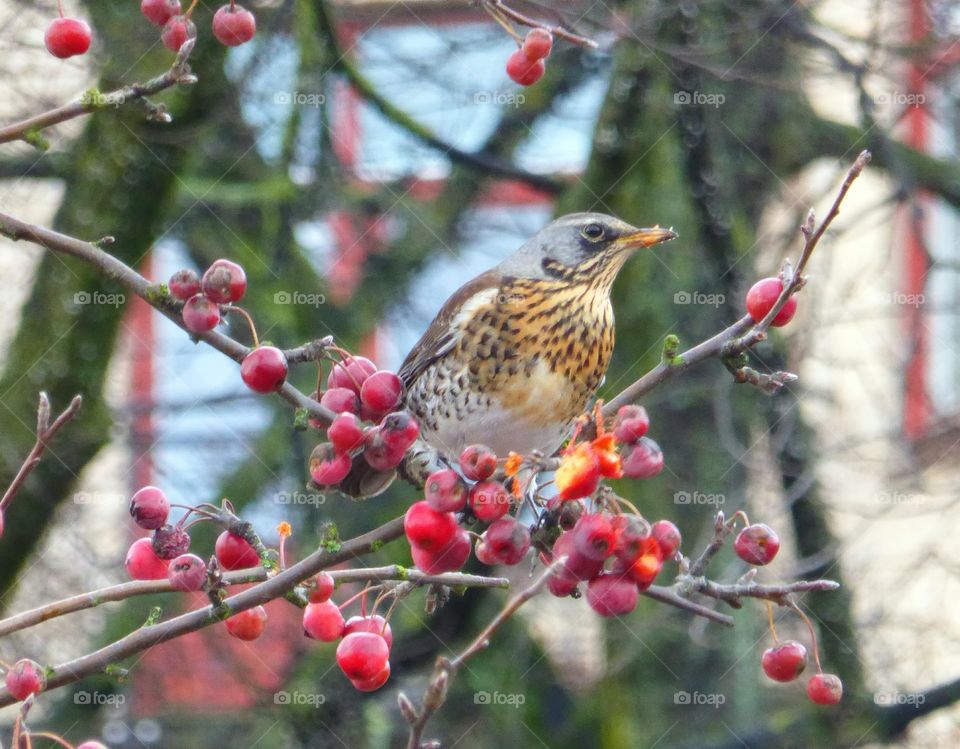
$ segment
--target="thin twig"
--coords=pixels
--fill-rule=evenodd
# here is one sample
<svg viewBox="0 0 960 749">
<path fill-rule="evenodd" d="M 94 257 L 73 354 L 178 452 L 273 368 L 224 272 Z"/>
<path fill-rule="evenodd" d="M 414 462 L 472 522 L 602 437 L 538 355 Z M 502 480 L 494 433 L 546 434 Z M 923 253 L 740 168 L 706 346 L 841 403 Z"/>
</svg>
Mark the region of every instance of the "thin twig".
<svg viewBox="0 0 960 749">
<path fill-rule="evenodd" d="M 483 0 L 482 5 L 492 16 L 497 12 L 520 24 L 534 28 L 544 28 L 548 30 L 555 36 L 566 40 L 576 45 L 588 48 L 596 48 L 600 46 L 590 38 L 572 32 L 561 26 L 548 26 L 507 6 L 500 0 Z"/>
</svg>

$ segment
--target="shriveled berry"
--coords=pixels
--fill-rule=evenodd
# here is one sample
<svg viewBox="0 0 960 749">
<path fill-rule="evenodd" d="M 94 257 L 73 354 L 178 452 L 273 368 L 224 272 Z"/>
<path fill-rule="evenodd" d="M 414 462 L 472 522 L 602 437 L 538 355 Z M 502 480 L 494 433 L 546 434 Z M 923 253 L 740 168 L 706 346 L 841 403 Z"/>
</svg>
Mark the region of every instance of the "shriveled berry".
<svg viewBox="0 0 960 749">
<path fill-rule="evenodd" d="M 365 680 L 351 680 L 352 685 L 359 691 L 364 692 L 370 692 L 375 691 L 383 686 L 389 678 L 391 671 L 389 661 L 383 670 L 375 676 Z"/>
<path fill-rule="evenodd" d="M 611 617 L 624 615 L 632 611 L 636 606 L 638 599 L 638 593 L 637 586 L 627 578 L 611 574 L 601 574 L 589 582 L 587 589 L 587 601 L 591 608 L 602 616 Z"/>
<path fill-rule="evenodd" d="M 190 297 L 185 303 L 181 314 L 185 327 L 190 331 L 196 333 L 209 331 L 216 327 L 220 320 L 220 312 L 218 306 L 211 300 L 201 293 Z"/>
<path fill-rule="evenodd" d="M 7 672 L 5 676 L 5 684 L 11 696 L 18 701 L 24 700 L 32 694 L 38 693 L 44 690 L 46 686 L 46 676 L 43 668 L 35 661 L 28 659 L 20 659 Z"/>
<path fill-rule="evenodd" d="M 555 484 L 562 499 L 567 500 L 585 498 L 596 490 L 600 480 L 600 464 L 596 453 L 591 444 L 585 442 L 579 444 L 571 451 L 563 455 L 555 475 Z"/>
<path fill-rule="evenodd" d="M 168 561 L 158 557 L 154 550 L 151 538 L 140 538 L 132 544 L 127 553 L 125 561 L 125 568 L 133 580 L 154 580 L 167 578 Z"/>
<path fill-rule="evenodd" d="M 196 38 L 196 29 L 194 24 L 190 19 L 183 15 L 177 15 L 168 19 L 164 25 L 161 34 L 161 40 L 164 46 L 174 52 L 178 52 L 183 45 L 187 40 Z"/>
<path fill-rule="evenodd" d="M 339 639 L 343 634 L 345 623 L 340 609 L 332 601 L 329 600 L 317 603 L 310 603 L 305 607 L 303 617 L 303 626 L 304 634 L 308 637 L 325 642 L 333 642 Z"/>
<path fill-rule="evenodd" d="M 344 452 L 338 452 L 332 443 L 321 443 L 314 448 L 309 459 L 309 470 L 312 480 L 320 486 L 328 486 L 340 483 L 349 473 L 352 465 L 352 461 L 349 454 Z"/>
<path fill-rule="evenodd" d="M 51 21 L 45 33 L 45 46 L 51 54 L 62 59 L 84 54 L 89 48 L 92 40 L 92 32 L 90 26 L 84 21 L 76 18 L 62 17 Z"/>
<path fill-rule="evenodd" d="M 336 364 L 332 368 L 327 381 L 327 388 L 343 387 L 351 389 L 359 397 L 364 380 L 378 370 L 376 366 L 370 359 L 359 356 L 351 356 Z"/>
<path fill-rule="evenodd" d="M 753 524 L 742 529 L 734 541 L 734 550 L 741 559 L 751 564 L 760 566 L 768 564 L 775 558 L 780 546 L 780 540 L 775 531 L 765 524 Z"/>
<path fill-rule="evenodd" d="M 368 680 L 380 674 L 386 666 L 389 658 L 389 648 L 384 638 L 377 634 L 369 632 L 354 632 L 345 636 L 338 646 L 336 652 L 337 663 L 345 675 L 352 680 Z"/>
<path fill-rule="evenodd" d="M 382 420 L 380 428 L 385 442 L 389 449 L 403 453 L 412 446 L 419 435 L 419 425 L 414 416 L 409 412 L 404 410 L 391 413 Z"/>
<path fill-rule="evenodd" d="M 765 278 L 754 284 L 747 293 L 746 300 L 747 312 L 755 322 L 760 322 L 771 311 L 783 290 L 783 282 L 778 278 Z M 798 304 L 796 297 L 792 295 L 770 323 L 772 327 L 781 327 L 789 323 L 795 315 Z"/>
<path fill-rule="evenodd" d="M 459 465 L 465 478 L 472 481 L 484 481 L 492 476 L 496 470 L 497 458 L 490 448 L 479 444 L 469 446 L 463 450 L 459 457 Z"/>
<path fill-rule="evenodd" d="M 601 561 L 613 554 L 617 541 L 617 535 L 609 517 L 600 513 L 584 515 L 572 531 L 574 544 L 577 551 L 587 558 Z"/>
<path fill-rule="evenodd" d="M 160 559 L 171 560 L 187 552 L 190 546 L 191 539 L 189 535 L 182 527 L 165 524 L 155 530 L 152 541 L 154 551 Z"/>
<path fill-rule="evenodd" d="M 483 543 L 489 548 L 490 552 L 498 562 L 508 565 L 514 565 L 523 560 L 529 550 L 531 543 L 531 538 L 529 529 L 511 517 L 505 517 L 493 522 L 483 534 Z"/>
<path fill-rule="evenodd" d="M 143 15 L 155 26 L 161 27 L 172 17 L 180 14 L 181 10 L 181 6 L 179 0 L 141 0 L 140 8 Z"/>
<path fill-rule="evenodd" d="M 802 644 L 796 641 L 790 640 L 778 644 L 764 651 L 761 660 L 762 669 L 769 678 L 779 682 L 788 682 L 797 678 L 804 670 L 807 664 L 807 650 Z"/>
<path fill-rule="evenodd" d="M 247 281 L 244 269 L 238 264 L 226 259 L 217 259 L 204 273 L 201 280 L 202 291 L 208 298 L 220 304 L 227 304 L 239 301 L 244 296 L 247 286 Z"/>
<path fill-rule="evenodd" d="M 618 410 L 614 424 L 614 435 L 618 441 L 627 444 L 633 444 L 646 435 L 649 428 L 649 418 L 645 409 L 641 405 L 624 405 Z"/>
<path fill-rule="evenodd" d="M 358 418 L 351 412 L 340 412 L 333 421 L 327 431 L 327 437 L 333 445 L 336 451 L 342 453 L 349 453 L 362 447 L 364 442 L 364 433 Z"/>
<path fill-rule="evenodd" d="M 478 519 L 485 522 L 491 522 L 504 516 L 509 510 L 511 503 L 511 497 L 509 491 L 501 482 L 487 480 L 475 484 L 470 490 L 468 497 L 469 504 Z"/>
<path fill-rule="evenodd" d="M 200 293 L 201 289 L 199 276 L 192 269 L 181 269 L 172 275 L 168 282 L 168 288 L 171 295 L 180 300 L 184 301 L 188 300 L 193 296 Z"/>
<path fill-rule="evenodd" d="M 344 627 L 344 636 L 354 632 L 370 632 L 382 636 L 387 643 L 388 647 L 392 647 L 393 639 L 392 630 L 388 622 L 380 615 L 375 614 L 368 616 L 354 616 L 347 620 Z"/>
<path fill-rule="evenodd" d="M 327 408 L 336 413 L 345 413 L 358 414 L 360 409 L 359 400 L 357 396 L 351 389 L 342 387 L 335 387 L 327 390 L 320 396 L 320 403 Z"/>
<path fill-rule="evenodd" d="M 263 394 L 273 392 L 280 389 L 286 380 L 288 369 L 287 359 L 281 350 L 272 346 L 260 346 L 248 354 L 241 364 L 241 376 L 245 384 L 253 391 Z"/>
<path fill-rule="evenodd" d="M 308 600 L 312 603 L 321 603 L 329 600 L 335 588 L 335 580 L 328 572 L 320 572 L 314 577 L 315 586 L 309 589 L 308 594 Z"/>
<path fill-rule="evenodd" d="M 175 588 L 182 591 L 196 591 L 201 590 L 205 582 L 207 570 L 205 562 L 199 557 L 190 553 L 180 555 L 171 561 L 168 570 L 168 579 Z"/>
<path fill-rule="evenodd" d="M 244 569 L 260 565 L 260 558 L 255 548 L 245 539 L 228 531 L 223 531 L 215 542 L 215 554 L 220 565 L 227 570 Z"/>
<path fill-rule="evenodd" d="M 572 529 L 585 511 L 584 504 L 579 501 L 566 501 L 561 504 L 559 509 L 558 522 L 560 528 L 565 531 Z"/>
<path fill-rule="evenodd" d="M 628 477 L 638 479 L 646 479 L 657 475 L 662 471 L 664 463 L 663 454 L 656 442 L 647 437 L 643 437 L 637 443 L 625 447 L 621 457 L 623 473 Z"/>
<path fill-rule="evenodd" d="M 458 529 L 454 514 L 447 512 L 438 512 L 425 501 L 419 501 L 410 506 L 404 517 L 404 528 L 406 536 L 411 545 L 421 549 L 437 551 L 445 547 L 453 538 Z"/>
<path fill-rule="evenodd" d="M 385 370 L 380 370 L 372 374 L 363 381 L 360 391 L 361 404 L 374 414 L 386 414 L 399 406 L 403 389 L 402 381 L 395 373 Z"/>
<path fill-rule="evenodd" d="M 463 529 L 458 529 L 453 538 L 445 547 L 437 551 L 411 547 L 411 553 L 414 563 L 419 569 L 428 574 L 439 574 L 459 570 L 465 563 L 469 556 L 471 546 L 469 534 Z"/>
<path fill-rule="evenodd" d="M 843 687 L 842 682 L 837 675 L 819 673 L 812 676 L 807 683 L 807 692 L 809 697 L 814 703 L 822 705 L 833 705 L 840 702 L 843 694 Z"/>
<path fill-rule="evenodd" d="M 424 489 L 426 502 L 437 511 L 446 512 L 460 512 L 466 505 L 468 490 L 466 484 L 456 471 L 448 468 L 433 472 L 427 479 Z"/>
<path fill-rule="evenodd" d="M 672 558 L 678 549 L 681 543 L 681 535 L 679 530 L 675 524 L 667 520 L 658 520 L 651 528 L 652 535 L 659 545 L 661 552 L 661 558 L 665 560 Z"/>
<path fill-rule="evenodd" d="M 129 507 L 129 511 L 136 524 L 143 529 L 154 530 L 166 523 L 170 509 L 170 504 L 163 491 L 156 487 L 147 486 L 138 490 L 133 496 Z"/>
<path fill-rule="evenodd" d="M 250 641 L 258 639 L 265 630 L 268 618 L 267 612 L 263 606 L 259 605 L 238 613 L 226 619 L 224 623 L 230 635 L 244 641 Z"/>
<path fill-rule="evenodd" d="M 216 39 L 226 46 L 236 46 L 248 42 L 254 37 L 256 30 L 256 20 L 252 13 L 237 4 L 221 6 L 214 15 L 212 26 L 212 30 Z"/>
<path fill-rule="evenodd" d="M 524 86 L 528 86 L 537 82 L 545 74 L 545 65 L 541 59 L 531 60 L 524 53 L 522 49 L 518 49 L 509 56 L 506 66 L 506 71 L 509 77 L 515 82 Z"/>
<path fill-rule="evenodd" d="M 543 28 L 534 28 L 527 33 L 522 46 L 522 50 L 529 61 L 540 60 L 548 57 L 552 49 L 553 39 L 551 32 Z"/>
</svg>

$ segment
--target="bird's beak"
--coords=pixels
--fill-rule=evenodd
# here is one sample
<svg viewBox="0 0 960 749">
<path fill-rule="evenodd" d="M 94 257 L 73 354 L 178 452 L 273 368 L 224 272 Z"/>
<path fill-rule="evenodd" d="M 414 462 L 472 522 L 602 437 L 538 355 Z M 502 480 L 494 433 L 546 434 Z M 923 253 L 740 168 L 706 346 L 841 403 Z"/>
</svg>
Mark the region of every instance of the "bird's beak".
<svg viewBox="0 0 960 749">
<path fill-rule="evenodd" d="M 647 248 L 660 243 L 674 239 L 678 235 L 671 229 L 664 229 L 658 226 L 651 228 L 642 228 L 618 238 L 616 242 L 618 249 L 629 250 L 643 248 Z"/>
</svg>

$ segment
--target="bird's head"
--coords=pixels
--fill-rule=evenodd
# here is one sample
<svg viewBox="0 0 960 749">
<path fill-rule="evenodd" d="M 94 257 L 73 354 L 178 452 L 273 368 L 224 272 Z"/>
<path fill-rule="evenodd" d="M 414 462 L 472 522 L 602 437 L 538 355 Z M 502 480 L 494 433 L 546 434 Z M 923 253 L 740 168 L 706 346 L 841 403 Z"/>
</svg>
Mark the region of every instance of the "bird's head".
<svg viewBox="0 0 960 749">
<path fill-rule="evenodd" d="M 571 282 L 603 285 L 609 287 L 624 263 L 635 250 L 649 247 L 676 237 L 674 230 L 657 227 L 639 229 L 615 217 L 598 213 L 575 213 L 558 218 L 542 229 L 513 254 L 501 263 L 499 268 L 505 274 L 523 278 L 567 280 Z"/>
</svg>

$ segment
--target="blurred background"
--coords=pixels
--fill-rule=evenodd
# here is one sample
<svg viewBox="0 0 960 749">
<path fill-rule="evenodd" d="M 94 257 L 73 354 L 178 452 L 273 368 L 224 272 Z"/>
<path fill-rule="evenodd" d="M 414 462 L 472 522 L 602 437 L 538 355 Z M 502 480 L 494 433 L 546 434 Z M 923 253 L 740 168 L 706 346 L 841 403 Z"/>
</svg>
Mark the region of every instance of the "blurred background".
<svg viewBox="0 0 960 749">
<path fill-rule="evenodd" d="M 847 693 L 837 709 L 813 707 L 799 683 L 771 686 L 758 662 L 769 642 L 763 605 L 747 601 L 732 632 L 646 600 L 624 621 L 601 621 L 582 601 L 537 599 L 461 674 L 427 732 L 451 747 L 940 747 L 960 745 L 960 571 L 953 542 L 960 528 L 959 165 L 960 7 L 930 0 L 712 0 L 515 3 L 513 7 L 549 25 L 566 25 L 598 41 L 597 51 L 557 41 L 542 82 L 523 90 L 503 70 L 514 43 L 481 9 L 466 1 L 270 0 L 251 4 L 259 29 L 252 43 L 227 51 L 208 32 L 215 5 L 197 5 L 196 86 L 161 93 L 174 123 L 149 123 L 141 106 L 109 110 L 47 130 L 48 151 L 16 143 L 0 148 L 0 204 L 6 212 L 88 240 L 113 235 L 112 252 L 159 282 L 183 265 L 201 270 L 219 256 L 241 261 L 251 281 L 246 303 L 266 339 L 286 348 L 330 333 L 342 345 L 395 368 L 452 289 L 502 258 L 556 214 L 599 209 L 639 225 L 673 225 L 681 238 L 628 264 L 615 286 L 618 344 L 603 393 L 609 397 L 655 364 L 668 332 L 690 346 L 739 318 L 746 288 L 800 250 L 799 226 L 811 206 L 824 215 L 847 168 L 864 147 L 875 155 L 813 259 L 796 320 L 756 349 L 756 369 L 796 371 L 802 378 L 773 398 L 734 382 L 722 366 L 712 362 L 654 391 L 645 402 L 667 465 L 660 477 L 619 487 L 646 515 L 679 523 L 688 555 L 706 544 L 715 512 L 742 509 L 779 530 L 785 546 L 761 581 L 823 576 L 842 581 L 841 592 L 801 598 L 817 627 L 825 668 L 842 676 Z M 294 556 L 310 553 L 330 519 L 347 537 L 399 515 L 417 496 L 407 485 L 364 503 L 305 490 L 306 458 L 319 437 L 294 430 L 289 406 L 245 390 L 235 366 L 79 263 L 0 240 L 0 480 L 7 482 L 31 447 L 38 390 L 47 390 L 57 409 L 82 392 L 84 411 L 60 436 L 10 510 L 0 552 L 0 610 L 7 616 L 46 601 L 125 580 L 122 557 L 137 532 L 125 510 L 132 491 L 151 482 L 184 504 L 229 497 L 273 544 L 278 521 L 292 522 Z M 297 609 L 274 601 L 266 636 L 242 644 L 215 627 L 152 649 L 127 664 L 127 676 L 90 679 L 40 698 L 31 723 L 76 742 L 98 735 L 112 747 L 395 747 L 406 742 L 395 693 L 419 697 L 435 656 L 462 649 L 503 604 L 505 591 L 472 591 L 428 617 L 416 595 L 396 609 L 391 680 L 376 694 L 357 694 L 333 666 L 333 647 L 302 638 Z M 133 0 L 65 0 L 65 12 L 88 19 L 96 31 L 91 54 L 63 62 L 45 53 L 42 36 L 56 3 L 0 0 L 0 118 L 6 124 L 65 102 L 92 86 L 104 91 L 161 74 L 173 60 Z M 101 606 L 3 639 L 0 658 L 59 663 L 136 629 L 156 605 L 170 616 L 202 602 L 168 597 Z M 713 578 L 732 582 L 745 566 L 727 551 L 711 567 Z M 796 615 L 777 613 L 781 636 L 810 640 Z M 370 565 L 410 560 L 399 542 L 366 559 Z M 211 553 L 214 533 L 197 529 L 192 551 Z M 300 366 L 292 381 L 309 392 L 317 373 Z M 527 568 L 505 571 L 522 586 Z"/>
</svg>

